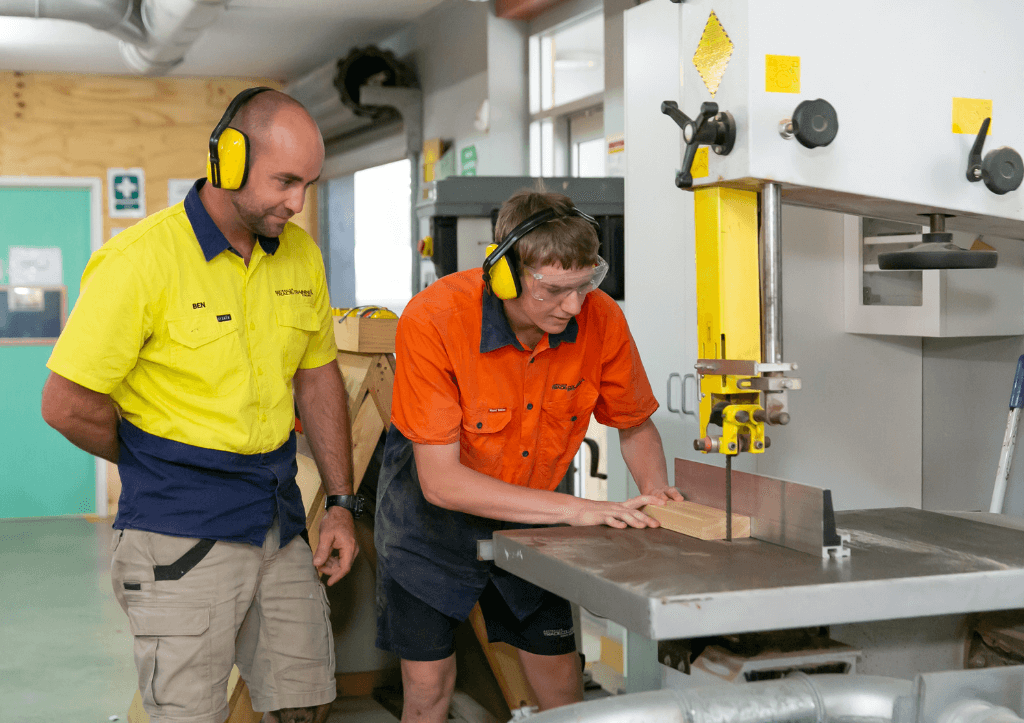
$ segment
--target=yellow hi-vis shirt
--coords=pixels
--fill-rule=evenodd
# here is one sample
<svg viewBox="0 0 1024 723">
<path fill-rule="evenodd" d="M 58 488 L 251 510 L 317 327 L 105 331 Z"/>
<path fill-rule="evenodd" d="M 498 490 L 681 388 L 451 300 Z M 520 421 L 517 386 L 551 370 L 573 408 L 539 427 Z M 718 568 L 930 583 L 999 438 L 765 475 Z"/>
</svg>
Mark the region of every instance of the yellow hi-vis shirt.
<svg viewBox="0 0 1024 723">
<path fill-rule="evenodd" d="M 311 237 L 291 223 L 278 239 L 259 237 L 247 267 L 207 214 L 198 196 L 199 181 L 185 201 L 153 215 L 114 237 L 92 256 L 82 277 L 82 292 L 46 366 L 53 372 L 92 390 L 112 396 L 127 421 L 153 436 L 204 448 L 244 454 L 259 454 L 275 450 L 287 441 L 294 426 L 292 380 L 297 368 L 316 368 L 336 361 L 336 349 L 322 257 Z"/>
</svg>

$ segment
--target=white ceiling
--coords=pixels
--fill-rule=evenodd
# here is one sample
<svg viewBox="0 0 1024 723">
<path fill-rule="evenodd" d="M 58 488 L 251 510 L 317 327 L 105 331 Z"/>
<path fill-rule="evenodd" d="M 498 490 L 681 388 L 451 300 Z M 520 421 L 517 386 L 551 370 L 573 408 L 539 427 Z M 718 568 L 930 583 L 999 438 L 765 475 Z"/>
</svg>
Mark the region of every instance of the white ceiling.
<svg viewBox="0 0 1024 723">
<path fill-rule="evenodd" d="M 288 82 L 327 62 L 344 56 L 352 47 L 380 41 L 446 0 L 231 0 L 221 18 L 202 35 L 190 50 L 184 62 L 169 74 L 181 76 L 233 76 L 264 77 Z M 130 74 L 120 57 L 117 38 L 84 24 L 66 21 L 29 18 L 0 17 L 0 70 L 39 71 L 114 74 Z"/>
</svg>

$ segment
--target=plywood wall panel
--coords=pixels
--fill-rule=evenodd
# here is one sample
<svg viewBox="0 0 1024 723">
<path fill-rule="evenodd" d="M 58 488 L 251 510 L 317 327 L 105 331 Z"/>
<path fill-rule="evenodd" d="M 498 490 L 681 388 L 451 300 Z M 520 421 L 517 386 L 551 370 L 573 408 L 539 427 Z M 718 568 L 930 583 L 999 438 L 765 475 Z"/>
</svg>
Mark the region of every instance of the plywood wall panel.
<svg viewBox="0 0 1024 723">
<path fill-rule="evenodd" d="M 85 176 L 105 179 L 108 167 L 145 169 L 147 213 L 167 207 L 167 180 L 198 178 L 205 174 L 206 145 L 210 134 L 231 98 L 245 88 L 255 85 L 280 86 L 269 79 L 206 78 L 148 78 L 40 73 L 0 72 L 0 175 L 55 176 Z M 307 195 L 307 207 L 294 221 L 317 238 L 315 189 Z M 104 218 L 104 235 L 109 239 L 113 229 L 129 227 L 134 220 Z"/>
</svg>

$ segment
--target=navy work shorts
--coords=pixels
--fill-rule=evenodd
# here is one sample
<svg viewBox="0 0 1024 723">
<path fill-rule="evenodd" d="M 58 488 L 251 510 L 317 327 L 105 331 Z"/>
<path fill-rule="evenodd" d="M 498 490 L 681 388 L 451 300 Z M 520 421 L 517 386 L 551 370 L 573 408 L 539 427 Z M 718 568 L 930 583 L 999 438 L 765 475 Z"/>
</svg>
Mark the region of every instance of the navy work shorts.
<svg viewBox="0 0 1024 723">
<path fill-rule="evenodd" d="M 376 646 L 411 661 L 433 661 L 447 658 L 455 652 L 455 631 L 462 621 L 443 614 L 408 592 L 386 574 L 378 582 Z M 493 583 L 489 581 L 479 600 L 486 626 L 489 642 L 505 642 L 518 649 L 538 655 L 557 655 L 574 652 L 576 648 L 573 619 L 569 602 L 551 593 L 546 593 L 544 602 L 537 611 L 520 621 L 512 612 Z"/>
</svg>

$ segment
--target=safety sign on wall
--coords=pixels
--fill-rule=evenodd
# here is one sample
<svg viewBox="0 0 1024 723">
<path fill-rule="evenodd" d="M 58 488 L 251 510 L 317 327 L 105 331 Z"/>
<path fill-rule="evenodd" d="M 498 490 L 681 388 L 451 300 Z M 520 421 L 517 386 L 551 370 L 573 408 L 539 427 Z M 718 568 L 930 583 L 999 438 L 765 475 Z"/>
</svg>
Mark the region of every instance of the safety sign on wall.
<svg viewBox="0 0 1024 723">
<path fill-rule="evenodd" d="M 107 175 L 108 218 L 145 218 L 145 187 L 144 172 L 142 168 L 133 168 L 123 169 L 109 168 Z"/>
<path fill-rule="evenodd" d="M 475 145 L 471 145 L 460 149 L 461 173 L 462 176 L 477 176 L 477 151 Z"/>
</svg>

